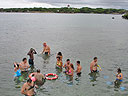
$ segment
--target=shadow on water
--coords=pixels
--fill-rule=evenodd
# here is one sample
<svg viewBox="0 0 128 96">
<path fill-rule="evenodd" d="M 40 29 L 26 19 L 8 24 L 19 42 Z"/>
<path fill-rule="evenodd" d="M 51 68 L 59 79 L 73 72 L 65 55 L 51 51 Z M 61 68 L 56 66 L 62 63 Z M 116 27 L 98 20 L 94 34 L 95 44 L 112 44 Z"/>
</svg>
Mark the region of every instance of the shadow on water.
<svg viewBox="0 0 128 96">
<path fill-rule="evenodd" d="M 48 64 L 50 59 L 50 55 L 51 56 L 53 55 L 42 54 L 38 54 L 38 56 L 43 58 L 45 64 Z"/>
<path fill-rule="evenodd" d="M 89 73 L 90 77 L 89 80 L 90 78 L 90 82 L 94 82 L 98 80 L 96 80 L 99 76 L 100 78 L 100 76 L 99 72 L 92 72 L 94 73 Z"/>
</svg>

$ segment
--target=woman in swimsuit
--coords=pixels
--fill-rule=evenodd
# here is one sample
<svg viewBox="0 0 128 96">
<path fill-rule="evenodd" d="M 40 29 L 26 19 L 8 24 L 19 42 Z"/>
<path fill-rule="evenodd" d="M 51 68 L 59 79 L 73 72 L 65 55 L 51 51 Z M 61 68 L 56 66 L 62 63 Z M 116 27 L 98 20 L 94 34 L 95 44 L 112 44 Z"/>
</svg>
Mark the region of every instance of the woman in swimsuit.
<svg viewBox="0 0 128 96">
<path fill-rule="evenodd" d="M 57 57 L 56 69 L 57 68 L 61 68 L 62 69 L 63 64 L 60 58 L 61 57 Z"/>
<path fill-rule="evenodd" d="M 118 68 L 117 71 L 116 79 L 115 82 L 114 82 L 116 87 L 119 87 L 121 84 L 123 80 L 122 81 L 123 77 L 123 73 L 122 75 L 121 70 L 122 69 Z"/>
<path fill-rule="evenodd" d="M 74 73 L 74 68 L 73 64 L 70 64 L 68 72 L 66 74 L 70 76 L 70 81 L 74 80 L 73 79 Z"/>
<path fill-rule="evenodd" d="M 56 57 L 60 57 L 61 62 L 63 58 L 63 56 L 61 52 L 60 52 L 59 51 Z"/>
</svg>

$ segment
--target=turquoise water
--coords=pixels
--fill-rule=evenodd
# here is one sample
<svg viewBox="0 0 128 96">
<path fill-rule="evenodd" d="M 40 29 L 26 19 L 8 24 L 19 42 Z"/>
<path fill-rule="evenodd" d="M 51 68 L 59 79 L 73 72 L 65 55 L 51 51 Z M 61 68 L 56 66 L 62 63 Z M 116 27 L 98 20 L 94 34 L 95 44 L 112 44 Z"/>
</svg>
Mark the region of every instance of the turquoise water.
<svg viewBox="0 0 128 96">
<path fill-rule="evenodd" d="M 75 81 L 76 73 L 74 77 L 73 84 L 66 80 L 66 76 L 62 73 L 59 74 L 59 78 L 54 81 L 47 81 L 41 89 L 37 90 L 37 96 L 70 96 L 114 96 L 127 96 L 128 94 L 127 90 L 121 92 L 120 88 L 114 88 L 114 85 L 109 83 L 115 81 L 116 68 L 120 67 L 124 76 L 123 82 L 121 86 L 127 88 L 128 88 L 128 65 L 127 67 L 128 59 L 127 61 L 128 53 L 128 29 L 127 31 L 128 25 L 128 21 L 121 18 L 121 15 L 106 15 L 102 14 L 103 15 L 93 14 L 54 14 L 46 13 L 42 14 L 36 13 L 30 13 L 26 14 L 20 13 L 19 14 L 15 13 L 10 14 L 8 13 L 0 13 L 0 54 L 1 52 L 0 59 L 0 92 L 1 96 L 22 96 L 20 92 L 20 88 L 16 88 L 16 84 L 13 79 L 14 72 L 13 69 L 13 61 L 21 62 L 22 58 L 27 57 L 27 53 L 31 47 L 35 48 L 38 54 L 42 51 L 43 45 L 42 47 L 43 42 L 47 42 L 51 49 L 52 56 L 48 60 L 44 62 L 44 60 L 41 56 L 35 55 L 35 67 L 41 69 L 42 74 L 51 73 L 56 73 L 55 67 L 56 61 L 56 52 L 61 51 L 64 57 L 63 62 L 65 62 L 67 58 L 70 58 L 76 69 L 75 61 L 80 60 L 83 68 L 82 73 L 82 77 Z M 89 71 L 90 63 L 95 55 L 99 58 L 99 64 L 102 68 L 103 71 L 98 74 L 96 80 L 92 80 L 89 74 L 90 70 Z M 115 18 L 113 21 L 112 17 L 114 16 Z M 24 84 L 22 82 L 20 85 Z"/>
</svg>

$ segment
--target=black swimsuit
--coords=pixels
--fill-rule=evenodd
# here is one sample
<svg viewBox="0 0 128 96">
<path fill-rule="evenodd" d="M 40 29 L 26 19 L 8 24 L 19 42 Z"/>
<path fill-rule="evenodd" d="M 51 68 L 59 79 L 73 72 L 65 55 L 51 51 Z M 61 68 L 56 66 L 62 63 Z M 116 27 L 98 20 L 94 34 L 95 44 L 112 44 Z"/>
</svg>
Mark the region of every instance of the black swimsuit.
<svg viewBox="0 0 128 96">
<path fill-rule="evenodd" d="M 45 52 L 45 55 L 48 55 L 48 52 Z"/>
</svg>

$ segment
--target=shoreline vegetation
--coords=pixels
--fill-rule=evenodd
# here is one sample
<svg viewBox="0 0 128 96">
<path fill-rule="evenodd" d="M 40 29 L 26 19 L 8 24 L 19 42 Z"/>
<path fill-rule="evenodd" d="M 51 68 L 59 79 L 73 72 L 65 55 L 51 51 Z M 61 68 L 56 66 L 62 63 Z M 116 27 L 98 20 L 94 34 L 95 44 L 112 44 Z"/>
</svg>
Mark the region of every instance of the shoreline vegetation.
<svg viewBox="0 0 128 96">
<path fill-rule="evenodd" d="M 99 14 L 123 14 L 128 13 L 128 10 L 122 9 L 115 9 L 111 8 L 107 9 L 99 8 L 91 8 L 87 7 L 77 8 L 70 8 L 72 7 L 68 8 L 70 7 L 55 8 L 45 8 L 39 7 L 35 7 L 33 8 L 0 8 L 0 12 L 11 12 L 9 13 L 13 12 L 14 14 L 14 12 L 21 13 L 92 13 L 96 14 L 94 13 Z"/>
<path fill-rule="evenodd" d="M 45 8 L 39 7 L 35 7 L 33 8 L 0 8 L 0 12 L 3 13 L 1 12 L 10 13 L 68 13 L 72 14 L 77 13 L 84 13 L 99 14 L 123 14 L 122 17 L 122 18 L 127 19 L 128 19 L 128 10 L 122 9 L 116 9 L 110 8 L 106 9 L 102 8 L 92 8 L 86 7 L 78 8 L 68 7 L 54 8 Z M 114 17 L 113 18 L 114 20 Z"/>
<path fill-rule="evenodd" d="M 123 15 L 122 18 L 127 19 L 128 19 L 128 13 L 127 13 Z"/>
</svg>

